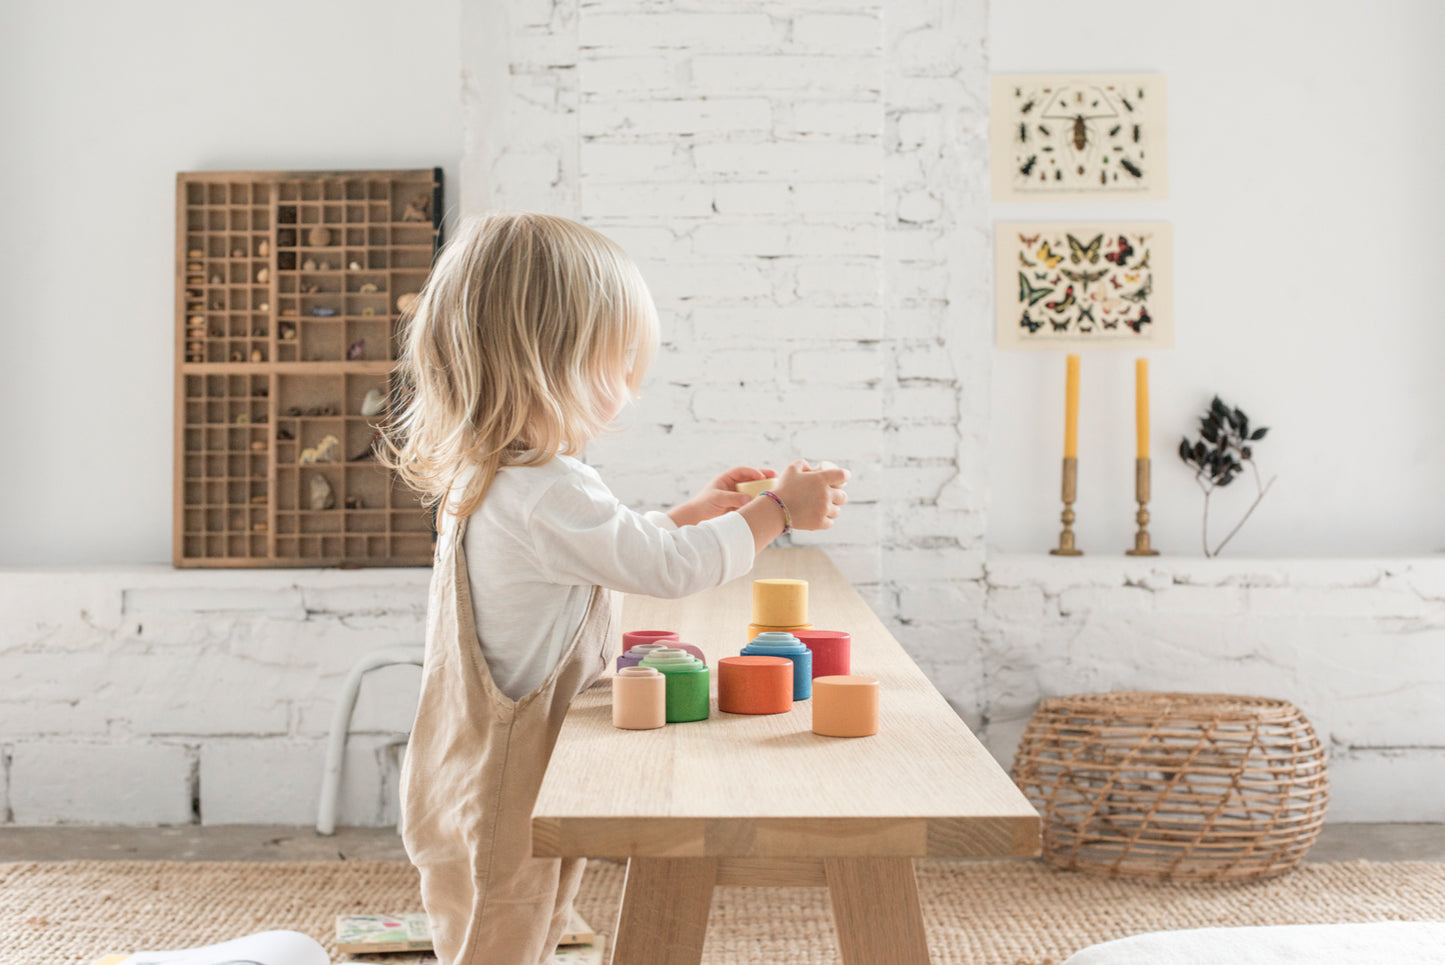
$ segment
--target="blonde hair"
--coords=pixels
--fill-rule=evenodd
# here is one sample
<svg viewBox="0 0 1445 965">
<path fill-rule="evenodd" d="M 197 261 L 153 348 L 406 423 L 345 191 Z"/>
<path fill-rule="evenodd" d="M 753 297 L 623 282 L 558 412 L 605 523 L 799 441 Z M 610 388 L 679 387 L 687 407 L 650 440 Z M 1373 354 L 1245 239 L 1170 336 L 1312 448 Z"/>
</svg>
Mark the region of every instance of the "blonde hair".
<svg viewBox="0 0 1445 965">
<path fill-rule="evenodd" d="M 606 429 L 609 406 L 624 382 L 634 396 L 657 346 L 657 319 L 652 299 L 638 269 L 618 245 L 585 226 L 563 218 L 531 213 L 480 216 L 462 223 L 439 256 L 404 325 L 392 419 L 381 458 L 430 505 L 445 506 L 447 496 L 466 469 L 478 469 L 453 510 L 462 517 L 477 509 L 500 468 L 509 465 L 541 465 L 558 453 L 574 453 Z"/>
</svg>

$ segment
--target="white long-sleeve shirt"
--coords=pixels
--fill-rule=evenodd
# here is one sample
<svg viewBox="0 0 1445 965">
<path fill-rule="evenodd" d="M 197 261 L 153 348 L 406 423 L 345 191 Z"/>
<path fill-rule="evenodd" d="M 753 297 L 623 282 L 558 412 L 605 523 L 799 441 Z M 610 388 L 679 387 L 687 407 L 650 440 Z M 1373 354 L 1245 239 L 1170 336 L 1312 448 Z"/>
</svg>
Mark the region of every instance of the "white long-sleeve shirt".
<svg viewBox="0 0 1445 965">
<path fill-rule="evenodd" d="M 620 504 L 594 469 L 569 456 L 557 456 L 543 466 L 502 468 L 469 523 L 463 544 L 480 647 L 496 685 L 515 700 L 539 686 L 558 662 L 580 626 L 594 586 L 665 598 L 686 596 L 742 576 L 752 568 L 755 552 L 752 530 L 740 513 L 728 513 L 694 526 L 678 527 L 662 512 L 640 514 Z M 454 492 L 454 498 L 467 483 L 464 478 Z"/>
</svg>

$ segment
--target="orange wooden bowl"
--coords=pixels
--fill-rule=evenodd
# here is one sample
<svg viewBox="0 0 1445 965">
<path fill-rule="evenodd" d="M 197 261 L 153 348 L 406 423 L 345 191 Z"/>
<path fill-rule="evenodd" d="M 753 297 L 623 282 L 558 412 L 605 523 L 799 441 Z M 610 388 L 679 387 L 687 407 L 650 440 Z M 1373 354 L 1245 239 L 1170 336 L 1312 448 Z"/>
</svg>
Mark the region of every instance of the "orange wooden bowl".
<svg viewBox="0 0 1445 965">
<path fill-rule="evenodd" d="M 795 633 L 800 630 L 813 630 L 813 624 L 807 623 L 796 626 L 777 626 L 763 625 L 754 623 L 748 626 L 747 642 L 750 642 L 763 632 L 780 632 Z"/>
<path fill-rule="evenodd" d="M 720 659 L 717 664 L 718 682 L 718 709 L 726 713 L 756 715 L 785 713 L 792 709 L 793 701 L 794 671 L 792 661 L 784 657 L 760 656 L 733 656 Z"/>
<path fill-rule="evenodd" d="M 835 675 L 814 678 L 812 706 L 813 714 L 813 732 L 824 736 L 841 737 L 859 737 L 877 734 L 879 726 L 879 681 L 868 677 Z"/>
</svg>

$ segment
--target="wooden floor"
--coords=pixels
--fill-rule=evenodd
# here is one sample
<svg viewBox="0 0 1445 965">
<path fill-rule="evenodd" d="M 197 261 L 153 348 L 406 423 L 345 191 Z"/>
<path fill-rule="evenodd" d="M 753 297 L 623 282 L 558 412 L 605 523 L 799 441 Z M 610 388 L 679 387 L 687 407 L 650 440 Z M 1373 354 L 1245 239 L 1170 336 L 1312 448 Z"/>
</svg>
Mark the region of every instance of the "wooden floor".
<svg viewBox="0 0 1445 965">
<path fill-rule="evenodd" d="M 0 827 L 0 861 L 96 860 L 105 859 L 218 861 L 406 860 L 400 840 L 391 828 L 341 828 L 334 837 L 317 837 L 313 828 L 281 826 L 187 826 L 155 828 L 64 827 Z M 1445 860 L 1445 824 L 1329 824 L 1308 856 L 1310 861 L 1373 860 Z"/>
</svg>

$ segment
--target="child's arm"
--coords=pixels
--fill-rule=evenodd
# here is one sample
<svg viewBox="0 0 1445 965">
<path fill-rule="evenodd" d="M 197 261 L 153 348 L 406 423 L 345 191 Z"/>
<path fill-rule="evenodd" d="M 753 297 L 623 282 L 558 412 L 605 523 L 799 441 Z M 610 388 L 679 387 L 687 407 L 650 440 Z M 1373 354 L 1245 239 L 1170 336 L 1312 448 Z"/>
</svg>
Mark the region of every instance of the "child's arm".
<svg viewBox="0 0 1445 965">
<path fill-rule="evenodd" d="M 537 497 L 526 518 L 527 536 L 537 556 L 540 571 L 553 583 L 594 584 L 632 593 L 673 598 L 685 596 L 744 575 L 751 569 L 755 553 L 783 531 L 783 512 L 769 497 L 759 497 L 741 508 L 676 530 L 622 506 L 595 474 L 589 471 L 560 479 Z M 796 529 L 828 529 L 846 497 L 829 483 L 842 484 L 847 478 L 846 470 L 806 471 L 801 461 L 786 468 L 775 490 L 787 505 Z"/>
<path fill-rule="evenodd" d="M 830 529 L 848 498 L 842 487 L 851 476 L 847 469 L 810 470 L 806 461 L 797 460 L 786 468 L 772 489 L 785 506 L 793 529 L 804 530 Z M 783 510 L 768 496 L 757 496 L 737 512 L 748 522 L 754 538 L 755 552 L 759 552 L 782 533 L 784 525 Z"/>
<path fill-rule="evenodd" d="M 668 511 L 666 515 L 679 527 L 696 524 L 734 510 L 742 512 L 754 535 L 756 551 L 760 551 L 783 531 L 782 509 L 765 497 L 750 497 L 735 490 L 739 483 L 777 477 L 775 471 L 739 466 L 724 472 L 688 501 Z M 847 498 L 842 488 L 851 475 L 844 469 L 810 470 L 804 460 L 798 460 L 788 468 L 796 471 L 791 475 L 785 469 L 786 495 L 778 488 L 785 485 L 782 479 L 773 488 L 789 509 L 793 528 L 803 530 L 830 528 Z"/>
<path fill-rule="evenodd" d="M 665 514 L 678 526 L 693 525 L 735 510 L 747 520 L 755 541 L 755 552 L 759 552 L 783 531 L 782 509 L 767 497 L 750 497 L 735 490 L 739 483 L 777 477 L 773 470 L 761 470 L 750 467 L 735 467 L 718 476 L 696 495 Z M 793 528 L 802 530 L 829 529 L 847 499 L 842 487 L 851 476 L 846 469 L 810 470 L 804 460 L 798 460 L 787 468 L 784 474 L 772 488 L 787 507 Z"/>
<path fill-rule="evenodd" d="M 694 525 L 727 512 L 741 509 L 751 501 L 751 497 L 737 491 L 736 487 L 741 483 L 776 477 L 776 471 L 740 466 L 729 469 L 718 476 L 692 498 L 668 511 L 666 515 L 678 526 Z"/>
</svg>

